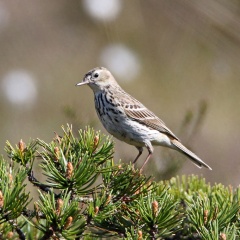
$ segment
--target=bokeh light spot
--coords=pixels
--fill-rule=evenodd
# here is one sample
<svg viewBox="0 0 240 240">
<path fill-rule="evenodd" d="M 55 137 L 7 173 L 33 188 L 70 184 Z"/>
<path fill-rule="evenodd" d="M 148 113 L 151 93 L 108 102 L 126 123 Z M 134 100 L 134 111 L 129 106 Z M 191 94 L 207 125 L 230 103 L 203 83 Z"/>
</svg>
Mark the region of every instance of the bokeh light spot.
<svg viewBox="0 0 240 240">
<path fill-rule="evenodd" d="M 110 21 L 115 19 L 118 15 L 122 7 L 122 4 L 120 0 L 83 0 L 83 6 L 86 11 L 89 15 L 97 20 L 106 21 Z"/>
<path fill-rule="evenodd" d="M 35 80 L 27 71 L 21 70 L 15 70 L 6 74 L 3 78 L 1 83 L 2 89 L 6 98 L 9 101 L 13 104 L 19 105 L 32 106 L 36 99 L 37 95 L 37 90 L 35 82 Z"/>
<path fill-rule="evenodd" d="M 133 80 L 139 73 L 140 69 L 140 65 L 139 60 L 134 52 L 125 46 L 121 44 L 111 44 L 113 45 L 109 45 L 103 49 L 101 55 L 100 54 L 100 59 L 103 65 L 104 66 L 108 68 L 113 74 L 116 74 L 120 81 L 123 80 Z"/>
</svg>

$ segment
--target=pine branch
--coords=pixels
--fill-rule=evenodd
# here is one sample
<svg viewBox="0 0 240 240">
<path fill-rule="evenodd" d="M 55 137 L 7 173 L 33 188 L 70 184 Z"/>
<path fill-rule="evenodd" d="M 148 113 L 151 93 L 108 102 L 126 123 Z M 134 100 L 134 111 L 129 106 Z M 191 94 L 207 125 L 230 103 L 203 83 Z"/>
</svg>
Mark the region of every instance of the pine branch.
<svg viewBox="0 0 240 240">
<path fill-rule="evenodd" d="M 52 142 L 47 143 L 39 139 L 31 141 L 27 145 L 21 140 L 14 148 L 8 141 L 5 149 L 12 162 L 10 164 L 1 157 L 0 162 L 0 235 L 3 239 L 11 238 L 24 239 L 79 239 L 110 238 L 142 240 L 147 239 L 164 239 L 168 240 L 185 239 L 236 239 L 240 238 L 239 210 L 240 188 L 234 189 L 218 184 L 211 186 L 202 178 L 195 176 L 185 176 L 173 178 L 168 181 L 156 182 L 142 174 L 131 165 L 116 163 L 112 160 L 113 150 L 113 144 L 110 139 L 89 128 L 79 132 L 76 138 L 73 134 L 71 127 L 67 126 L 64 130 L 61 138 L 57 133 Z M 34 210 L 28 210 L 30 195 L 26 191 L 26 179 L 35 186 L 39 188 L 39 198 L 34 204 Z M 46 176 L 46 182 L 42 182 L 34 177 L 32 167 L 36 158 L 41 161 L 38 169 L 39 173 Z"/>
<path fill-rule="evenodd" d="M 43 191 L 48 193 L 49 192 L 53 191 L 52 190 L 44 184 L 43 184 L 37 180 L 34 176 L 33 171 L 28 171 L 28 178 L 29 182 L 30 182 L 35 186 L 36 186 Z"/>
</svg>

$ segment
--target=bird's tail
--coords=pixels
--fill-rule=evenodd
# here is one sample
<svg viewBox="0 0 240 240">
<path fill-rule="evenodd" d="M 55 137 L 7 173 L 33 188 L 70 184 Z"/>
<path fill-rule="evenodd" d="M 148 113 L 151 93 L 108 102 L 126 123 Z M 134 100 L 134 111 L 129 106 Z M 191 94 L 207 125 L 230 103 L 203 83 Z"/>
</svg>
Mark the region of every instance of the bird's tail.
<svg viewBox="0 0 240 240">
<path fill-rule="evenodd" d="M 211 170 L 213 169 L 205 163 L 195 154 L 185 147 L 182 143 L 175 139 L 171 140 L 171 141 L 174 147 L 174 149 L 184 154 L 192 160 L 194 164 L 201 168 L 203 166 Z"/>
</svg>

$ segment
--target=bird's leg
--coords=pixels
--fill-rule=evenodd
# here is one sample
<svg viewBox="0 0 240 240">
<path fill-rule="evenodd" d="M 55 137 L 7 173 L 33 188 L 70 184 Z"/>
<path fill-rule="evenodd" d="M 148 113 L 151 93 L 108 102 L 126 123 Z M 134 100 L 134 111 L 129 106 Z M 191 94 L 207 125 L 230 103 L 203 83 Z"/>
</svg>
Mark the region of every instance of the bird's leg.
<svg viewBox="0 0 240 240">
<path fill-rule="evenodd" d="M 141 155 L 143 152 L 143 147 L 135 147 L 137 148 L 139 152 L 137 156 L 133 162 L 134 165 L 136 163 L 138 159 Z"/>
<path fill-rule="evenodd" d="M 140 173 L 142 173 L 144 166 L 145 166 L 152 155 L 153 153 L 153 147 L 150 145 L 146 145 L 147 149 L 149 153 L 142 166 L 140 170 Z"/>
</svg>

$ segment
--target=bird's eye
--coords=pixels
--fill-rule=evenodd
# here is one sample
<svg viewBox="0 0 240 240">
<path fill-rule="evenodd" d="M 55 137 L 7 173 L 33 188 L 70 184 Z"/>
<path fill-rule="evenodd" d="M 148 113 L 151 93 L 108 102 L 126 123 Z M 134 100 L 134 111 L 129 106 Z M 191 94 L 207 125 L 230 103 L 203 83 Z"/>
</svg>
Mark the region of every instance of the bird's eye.
<svg viewBox="0 0 240 240">
<path fill-rule="evenodd" d="M 96 78 L 100 75 L 97 73 L 95 73 L 94 76 Z"/>
</svg>

